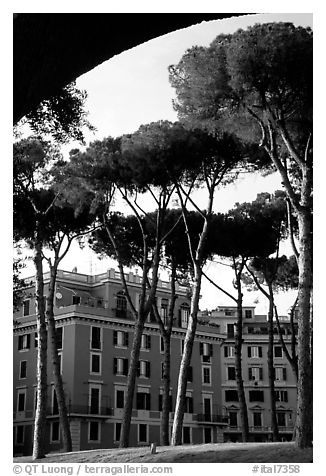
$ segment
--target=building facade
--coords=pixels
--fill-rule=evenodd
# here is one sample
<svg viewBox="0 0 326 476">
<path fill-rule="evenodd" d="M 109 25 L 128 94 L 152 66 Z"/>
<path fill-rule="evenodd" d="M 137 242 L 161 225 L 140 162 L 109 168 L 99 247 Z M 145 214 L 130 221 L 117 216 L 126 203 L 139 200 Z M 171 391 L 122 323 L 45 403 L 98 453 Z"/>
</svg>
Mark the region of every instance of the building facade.
<svg viewBox="0 0 326 476">
<path fill-rule="evenodd" d="M 250 306 L 243 308 L 243 336 L 242 359 L 242 371 L 248 414 L 250 437 L 251 441 L 271 441 L 272 437 L 271 422 L 271 399 L 268 375 L 267 357 L 268 345 L 268 324 L 266 315 L 255 315 L 255 308 Z M 221 350 L 221 400 L 228 416 L 228 425 L 224 433 L 224 441 L 241 441 L 239 406 L 236 382 L 234 345 L 235 341 L 235 325 L 237 318 L 237 308 L 232 306 L 223 306 L 203 315 L 208 322 L 218 324 L 220 332 L 225 336 Z M 275 393 L 276 401 L 277 419 L 280 437 L 284 441 L 292 439 L 296 412 L 296 396 L 297 392 L 296 379 L 288 360 L 284 354 L 275 321 L 274 326 L 274 348 L 273 352 Z M 289 349 L 292 331 L 288 315 L 280 318 L 283 338 Z M 295 322 L 295 334 L 297 331 L 297 323 Z"/>
<path fill-rule="evenodd" d="M 119 273 L 112 269 L 100 275 L 92 276 L 59 270 L 55 295 L 55 315 L 57 334 L 57 344 L 61 361 L 61 369 L 69 415 L 73 446 L 73 450 L 81 450 L 117 447 L 119 441 L 130 352 L 133 336 L 134 324 L 121 283 Z M 222 442 L 228 423 L 228 419 L 222 400 L 223 378 L 221 356 L 221 346 L 225 337 L 215 323 L 202 322 L 198 327 L 192 355 L 191 367 L 189 371 L 183 433 L 183 443 Z M 36 403 L 36 380 L 37 342 L 34 290 L 33 281 L 27 291 L 22 307 L 14 316 L 14 346 L 13 367 L 14 455 L 27 455 L 32 453 L 33 431 Z M 145 445 L 159 441 L 159 437 L 162 397 L 162 375 L 163 347 L 158 325 L 150 314 L 145 326 L 140 355 L 133 408 L 130 438 L 130 446 Z M 189 299 L 186 288 L 178 285 L 171 345 L 171 402 L 170 424 L 172 428 L 174 403 L 176 398 L 178 374 L 189 313 Z M 46 437 L 47 451 L 59 451 L 61 446 L 58 410 L 52 374 L 51 361 L 48 365 L 48 403 Z M 170 286 L 168 282 L 159 281 L 157 293 L 157 305 L 163 319 L 166 315 L 170 296 Z M 137 274 L 129 273 L 125 275 L 132 300 L 137 309 L 140 295 L 140 279 Z M 45 274 L 45 295 L 50 277 Z"/>
</svg>

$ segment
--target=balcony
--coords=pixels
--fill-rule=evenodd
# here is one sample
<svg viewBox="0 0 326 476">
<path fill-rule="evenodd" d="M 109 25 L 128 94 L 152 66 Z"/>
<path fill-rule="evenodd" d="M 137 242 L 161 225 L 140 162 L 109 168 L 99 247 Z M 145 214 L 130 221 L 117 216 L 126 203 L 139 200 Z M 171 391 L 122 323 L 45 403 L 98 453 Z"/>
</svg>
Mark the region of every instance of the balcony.
<svg viewBox="0 0 326 476">
<path fill-rule="evenodd" d="M 214 414 L 207 414 L 203 413 L 205 414 L 200 414 L 194 415 L 194 421 L 196 417 L 198 423 L 207 424 L 220 424 L 227 425 L 228 423 L 228 416 L 224 415 Z"/>
<path fill-rule="evenodd" d="M 15 412 L 13 414 L 13 420 L 17 420 L 16 421 L 20 420 L 24 420 L 33 419 L 34 417 L 34 411 L 32 410 L 27 410 L 23 411 Z"/>
<path fill-rule="evenodd" d="M 113 408 L 105 406 L 98 407 L 94 406 L 82 405 L 69 405 L 67 411 L 68 409 L 68 414 L 79 414 L 97 416 L 108 416 L 113 415 Z M 54 415 L 59 413 L 57 409 L 50 408 L 48 412 L 48 414 Z M 57 413 L 54 413 L 55 409 Z"/>
</svg>

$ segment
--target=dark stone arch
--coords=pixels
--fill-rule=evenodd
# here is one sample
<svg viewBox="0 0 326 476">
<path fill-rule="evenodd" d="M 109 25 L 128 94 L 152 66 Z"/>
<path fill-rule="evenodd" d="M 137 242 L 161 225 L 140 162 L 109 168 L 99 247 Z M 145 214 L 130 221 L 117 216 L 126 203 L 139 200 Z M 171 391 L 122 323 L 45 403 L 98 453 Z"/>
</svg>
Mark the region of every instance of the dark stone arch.
<svg viewBox="0 0 326 476">
<path fill-rule="evenodd" d="M 14 17 L 14 72 L 14 123 L 16 123 L 43 100 L 56 94 L 60 89 L 80 76 L 98 65 L 123 51 L 139 45 L 156 37 L 202 22 L 242 15 L 241 13 L 235 14 L 228 14 L 158 13 L 154 14 L 146 13 L 86 13 L 24 14 L 16 13 Z"/>
</svg>

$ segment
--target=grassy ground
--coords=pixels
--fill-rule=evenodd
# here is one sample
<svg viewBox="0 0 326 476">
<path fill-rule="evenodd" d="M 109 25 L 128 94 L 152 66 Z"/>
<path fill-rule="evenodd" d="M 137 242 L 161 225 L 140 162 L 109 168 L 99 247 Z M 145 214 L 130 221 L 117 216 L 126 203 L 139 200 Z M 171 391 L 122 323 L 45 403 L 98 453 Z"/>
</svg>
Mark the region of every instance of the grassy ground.
<svg viewBox="0 0 326 476">
<path fill-rule="evenodd" d="M 151 455 L 149 447 L 121 449 L 103 449 L 70 453 L 49 454 L 45 459 L 39 461 L 43 463 L 155 463 L 271 463 L 307 463 L 312 462 L 312 448 L 301 450 L 295 447 L 294 443 L 226 443 L 220 444 L 187 445 L 178 447 L 157 447 L 157 454 Z M 32 462 L 32 457 L 13 458 L 15 462 Z"/>
</svg>

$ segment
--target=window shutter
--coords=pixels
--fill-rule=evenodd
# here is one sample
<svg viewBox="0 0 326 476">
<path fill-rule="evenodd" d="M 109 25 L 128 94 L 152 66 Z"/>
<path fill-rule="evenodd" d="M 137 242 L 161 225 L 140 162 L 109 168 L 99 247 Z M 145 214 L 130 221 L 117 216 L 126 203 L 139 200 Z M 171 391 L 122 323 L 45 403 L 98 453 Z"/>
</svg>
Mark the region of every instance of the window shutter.
<svg viewBox="0 0 326 476">
<path fill-rule="evenodd" d="M 18 350 L 21 350 L 23 347 L 23 337 L 24 336 L 20 335 L 18 337 Z"/>
<path fill-rule="evenodd" d="M 259 379 L 262 380 L 263 380 L 263 369 L 261 366 L 259 369 Z"/>
<path fill-rule="evenodd" d="M 114 358 L 113 361 L 113 372 L 116 376 L 117 372 L 117 358 Z"/>
<path fill-rule="evenodd" d="M 275 367 L 273 367 L 273 379 L 275 382 L 276 376 Z"/>
<path fill-rule="evenodd" d="M 149 335 L 147 335 L 147 348 L 150 349 L 151 349 L 151 336 Z"/>
<path fill-rule="evenodd" d="M 137 393 L 136 396 L 136 407 L 137 409 L 141 409 L 142 403 L 142 395 L 139 393 Z"/>
<path fill-rule="evenodd" d="M 115 329 L 113 332 L 113 344 L 116 345 L 117 345 L 117 332 Z"/>
<path fill-rule="evenodd" d="M 191 396 L 189 399 L 189 413 L 193 413 L 193 399 Z"/>
<path fill-rule="evenodd" d="M 162 411 L 162 404 L 163 406 L 162 401 L 162 394 L 159 394 L 159 401 L 158 405 L 159 407 L 159 411 Z"/>
<path fill-rule="evenodd" d="M 209 345 L 210 356 L 213 356 L 213 345 L 211 342 Z"/>
<path fill-rule="evenodd" d="M 181 309 L 179 309 L 178 312 L 178 327 L 181 327 Z"/>
<path fill-rule="evenodd" d="M 193 380 L 193 370 L 192 366 L 189 366 L 188 369 L 187 376 L 187 380 L 190 382 L 194 381 Z"/>
<path fill-rule="evenodd" d="M 129 344 L 129 333 L 127 332 L 125 332 L 124 337 L 124 344 L 127 348 Z"/>
<path fill-rule="evenodd" d="M 262 348 L 260 345 L 258 348 L 259 357 L 262 357 Z"/>
<path fill-rule="evenodd" d="M 30 347 L 30 334 L 27 334 L 27 343 L 26 348 L 29 349 Z"/>
<path fill-rule="evenodd" d="M 287 378 L 287 374 L 285 366 L 283 369 L 283 380 L 285 381 Z"/>
<path fill-rule="evenodd" d="M 252 380 L 252 368 L 249 367 L 248 372 L 249 381 L 250 380 Z"/>
<path fill-rule="evenodd" d="M 140 374 L 140 361 L 138 361 L 137 366 L 137 375 L 139 378 Z"/>
<path fill-rule="evenodd" d="M 148 392 L 148 394 L 146 394 L 146 410 L 150 410 L 151 406 L 151 396 Z"/>
<path fill-rule="evenodd" d="M 249 359 L 251 356 L 251 348 L 249 345 L 247 349 L 248 355 Z"/>
<path fill-rule="evenodd" d="M 228 346 L 224 347 L 224 357 L 228 357 L 228 347 L 226 347 Z"/>
<path fill-rule="evenodd" d="M 123 373 L 126 377 L 128 374 L 128 359 L 124 359 L 123 362 Z"/>
<path fill-rule="evenodd" d="M 288 402 L 288 392 L 286 391 L 284 391 L 284 402 Z"/>
<path fill-rule="evenodd" d="M 146 363 L 146 377 L 148 377 L 149 379 L 150 375 L 150 363 L 148 360 Z"/>
<path fill-rule="evenodd" d="M 201 342 L 199 343 L 200 349 L 200 355 L 203 355 L 203 343 Z"/>
</svg>

